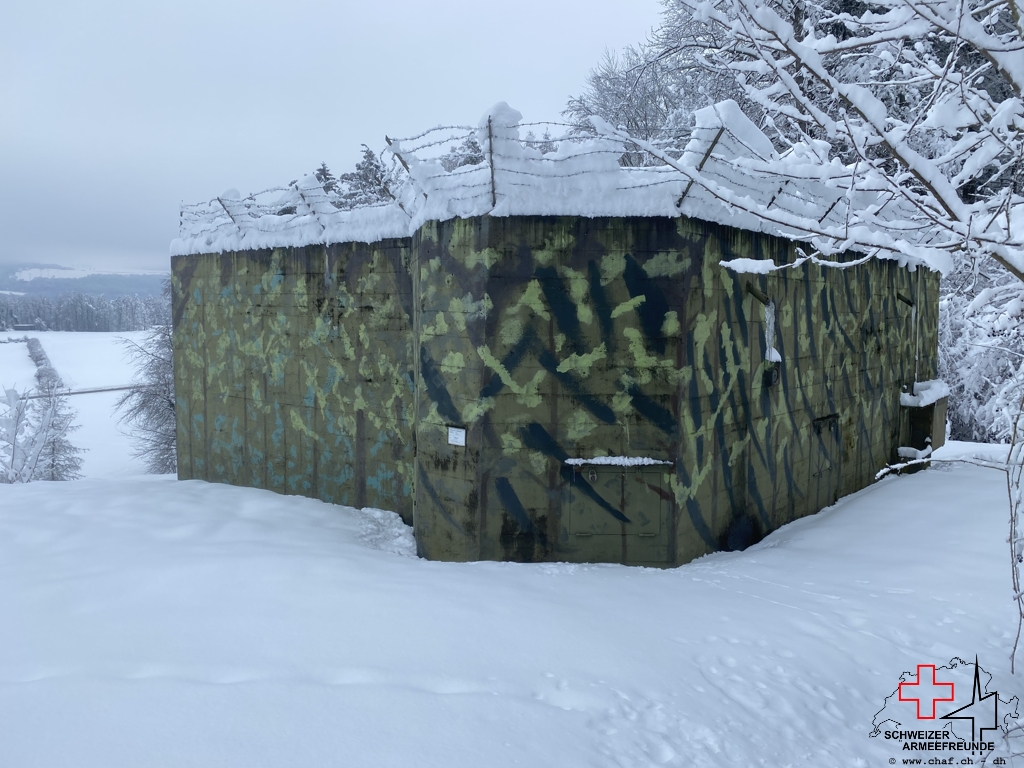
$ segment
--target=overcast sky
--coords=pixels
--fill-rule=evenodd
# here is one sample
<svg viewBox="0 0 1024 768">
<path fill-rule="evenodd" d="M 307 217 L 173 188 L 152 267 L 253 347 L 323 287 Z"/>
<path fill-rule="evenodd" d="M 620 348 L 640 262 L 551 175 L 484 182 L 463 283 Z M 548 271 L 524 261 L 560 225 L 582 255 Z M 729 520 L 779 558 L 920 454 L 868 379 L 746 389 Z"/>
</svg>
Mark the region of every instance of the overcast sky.
<svg viewBox="0 0 1024 768">
<path fill-rule="evenodd" d="M 168 245 L 176 233 L 179 203 L 206 200 L 232 187 L 245 193 L 284 184 L 326 161 L 335 173 L 349 171 L 359 157 L 359 143 L 382 148 L 384 135 L 409 135 L 441 123 L 474 123 L 496 101 L 507 101 L 529 120 L 557 120 L 568 96 L 579 92 L 587 73 L 605 51 L 642 40 L 659 19 L 658 0 L 517 0 L 507 3 L 458 0 L 363 2 L 173 0 L 68 2 L 7 2 L 0 34 L 0 262 L 41 261 L 73 266 L 163 268 L 169 264 Z"/>
</svg>

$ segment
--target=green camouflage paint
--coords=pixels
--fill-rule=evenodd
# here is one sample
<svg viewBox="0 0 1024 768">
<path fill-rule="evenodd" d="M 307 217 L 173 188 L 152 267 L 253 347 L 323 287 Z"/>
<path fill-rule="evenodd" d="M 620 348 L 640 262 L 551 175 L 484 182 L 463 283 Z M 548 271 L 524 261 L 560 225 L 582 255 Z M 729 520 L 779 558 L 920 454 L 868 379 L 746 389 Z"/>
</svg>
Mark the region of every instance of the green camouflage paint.
<svg viewBox="0 0 1024 768">
<path fill-rule="evenodd" d="M 781 239 L 686 218 L 484 217 L 425 224 L 412 239 L 174 258 L 173 275 L 180 476 L 255 486 L 346 504 L 394 509 L 413 524 L 420 553 L 432 559 L 609 562 L 662 566 L 680 564 L 713 550 L 742 548 L 778 527 L 869 484 L 906 438 L 907 418 L 898 405 L 901 385 L 934 378 L 937 352 L 938 275 L 879 260 L 841 270 L 805 265 L 764 275 L 734 274 L 718 261 L 738 257 L 793 262 L 794 244 Z M 566 464 L 567 458 L 646 457 L 666 464 L 636 467 Z M 774 302 L 777 366 L 766 362 L 766 309 L 758 297 Z M 466 429 L 465 446 L 449 444 L 449 427 Z"/>
<path fill-rule="evenodd" d="M 179 477 L 232 483 L 309 496 L 341 504 L 393 509 L 411 524 L 413 478 L 411 288 L 407 239 L 373 244 L 346 244 L 174 258 L 172 264 L 175 370 L 178 426 Z"/>
</svg>

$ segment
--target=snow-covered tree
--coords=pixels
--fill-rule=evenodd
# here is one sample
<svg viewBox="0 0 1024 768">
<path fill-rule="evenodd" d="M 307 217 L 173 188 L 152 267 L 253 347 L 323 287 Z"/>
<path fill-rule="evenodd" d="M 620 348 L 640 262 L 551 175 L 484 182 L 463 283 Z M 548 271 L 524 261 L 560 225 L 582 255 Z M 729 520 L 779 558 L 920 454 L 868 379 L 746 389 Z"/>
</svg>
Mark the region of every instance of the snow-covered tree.
<svg viewBox="0 0 1024 768">
<path fill-rule="evenodd" d="M 457 168 L 469 165 L 476 165 L 484 162 L 484 156 L 475 134 L 471 134 L 462 141 L 458 147 L 453 147 L 444 155 L 440 159 L 440 163 L 445 170 L 450 172 Z"/>
<path fill-rule="evenodd" d="M 951 438 L 983 442 L 1008 442 L 1012 439 L 1024 384 L 1024 326 L 1020 323 L 1024 313 L 1024 287 L 1017 278 L 995 263 L 959 263 L 942 281 L 939 338 L 939 376 L 951 386 L 948 415 Z"/>
<path fill-rule="evenodd" d="M 325 161 L 320 166 L 314 173 L 316 179 L 322 186 L 325 192 L 329 194 L 334 192 L 337 187 L 337 180 L 331 172 Z"/>
<path fill-rule="evenodd" d="M 1024 67 L 1019 0 L 976 2 L 889 0 L 869 7 L 858 0 L 779 0 L 767 4 L 750 0 L 665 0 L 665 21 L 622 71 L 644 74 L 658 67 L 679 66 L 678 76 L 712 72 L 720 74 L 717 95 L 733 87 L 742 92 L 741 108 L 774 141 L 776 152 L 752 171 L 778 180 L 778 188 L 802 180 L 833 196 L 838 210 L 849 210 L 840 226 L 787 215 L 767 205 L 741 199 L 730 202 L 791 231 L 805 232 L 821 255 L 856 249 L 870 255 L 912 255 L 951 274 L 943 283 L 943 309 L 942 317 L 942 371 L 953 391 L 951 418 L 956 435 L 1008 439 L 1013 421 L 1011 403 L 1019 403 L 1023 347 L 1012 321 L 1024 296 L 1024 237 L 1021 91 Z M 672 149 L 656 142 L 650 125 L 619 136 L 644 138 L 671 161 Z M 609 103 L 624 108 L 643 94 L 638 86 L 623 87 Z M 593 113 L 615 125 L 625 125 L 599 103 Z M 864 205 L 873 196 L 879 204 Z"/>
<path fill-rule="evenodd" d="M 763 110 L 765 127 L 775 145 L 768 154 L 744 161 L 746 170 L 784 185 L 807 185 L 844 207 L 843 219 L 816 218 L 773 208 L 771 202 L 733 195 L 695 168 L 676 167 L 713 196 L 807 240 L 809 259 L 856 250 L 868 257 L 910 258 L 944 271 L 955 287 L 946 294 L 943 342 L 958 349 L 942 358 L 968 413 L 987 410 L 985 436 L 1009 438 L 1014 444 L 1007 466 L 1014 505 L 1011 521 L 1014 590 L 1023 623 L 1024 607 L 1019 566 L 1024 560 L 1024 536 L 1017 534 L 1024 508 L 1024 428 L 1019 327 L 1024 297 L 1024 20 L 1020 0 L 879 0 L 867 6 L 852 0 L 670 0 L 685 16 L 715 29 L 699 56 L 733 77 L 747 99 Z M 633 139 L 647 151 L 671 165 L 673 159 L 650 142 Z M 978 367 L 975 350 L 1000 348 L 1001 359 L 990 356 Z M 660 41 L 671 51 L 673 29 L 667 26 Z M 625 133 L 605 124 L 604 132 L 626 139 Z"/>
<path fill-rule="evenodd" d="M 73 423 L 77 413 L 68 405 L 63 383 L 51 365 L 38 339 L 28 338 L 10 342 L 27 344 L 29 354 L 36 366 L 36 389 L 24 392 L 8 389 L 0 395 L 0 483 L 18 483 L 39 480 L 71 480 L 80 477 L 82 449 L 76 447 L 67 439 L 67 435 L 78 428 Z"/>
<path fill-rule="evenodd" d="M 532 130 L 528 130 L 522 142 L 525 147 L 534 149 L 544 154 L 556 151 L 557 147 L 557 143 L 553 140 L 549 128 L 545 128 L 542 138 L 538 139 Z M 481 163 L 483 159 L 481 155 Z"/>
<path fill-rule="evenodd" d="M 24 296 L 0 294 L 0 330 L 22 323 L 33 323 L 38 330 L 118 332 L 144 330 L 155 324 L 168 323 L 169 313 L 169 303 L 165 298 L 157 296 L 122 296 L 110 299 L 100 295 L 90 295 L 76 292 L 63 294 L 54 300 L 44 297 L 28 295 Z"/>
<path fill-rule="evenodd" d="M 595 114 L 630 135 L 669 148 L 679 143 L 689 132 L 693 125 L 692 115 L 695 110 L 729 99 L 735 100 L 756 123 L 761 115 L 760 108 L 746 100 L 742 89 L 729 72 L 699 55 L 709 45 L 714 45 L 722 36 L 720 31 L 679 10 L 671 0 L 666 5 L 664 22 L 648 42 L 626 48 L 620 53 L 606 51 L 601 61 L 589 73 L 584 88 L 579 95 L 571 97 L 562 113 L 577 131 L 589 133 L 592 129 L 588 118 Z M 638 147 L 627 145 L 627 151 L 620 160 L 623 165 L 638 166 L 659 162 Z"/>
<path fill-rule="evenodd" d="M 356 165 L 354 171 L 342 174 L 338 179 L 339 205 L 344 208 L 354 208 L 386 202 L 392 200 L 391 187 L 395 184 L 394 174 L 384 163 L 367 145 L 363 144 L 362 158 Z"/>
<path fill-rule="evenodd" d="M 46 432 L 40 428 L 37 410 L 32 408 L 32 401 L 25 399 L 16 389 L 8 388 L 0 396 L 0 482 L 9 483 L 29 482 L 32 477 L 46 438 Z"/>
<path fill-rule="evenodd" d="M 36 366 L 37 385 L 31 396 L 37 409 L 47 414 L 50 422 L 47 437 L 41 450 L 31 480 L 67 481 L 80 478 L 83 449 L 74 446 L 67 436 L 80 428 L 74 423 L 77 413 L 68 403 L 64 382 L 51 364 L 38 338 L 27 338 L 26 342 L 29 354 Z"/>
<path fill-rule="evenodd" d="M 1024 46 L 1021 41 L 1021 21 L 1013 0 L 958 2 L 951 0 L 883 0 L 857 16 L 818 2 L 799 2 L 786 7 L 747 0 L 678 0 L 678 5 L 719 33 L 700 56 L 733 76 L 749 100 L 762 108 L 777 145 L 775 154 L 755 170 L 782 180 L 806 180 L 825 185 L 846 201 L 869 193 L 890 201 L 883 216 L 878 206 L 853 207 L 841 228 L 824 226 L 816 220 L 782 216 L 765 205 L 747 205 L 751 213 L 805 233 L 821 254 L 857 249 L 869 254 L 898 253 L 913 256 L 930 265 L 949 269 L 957 258 L 992 260 L 1024 280 L 1024 200 L 1021 196 L 1024 170 L 1024 108 L 1020 97 L 1024 79 Z M 695 184 L 715 185 L 697 174 Z"/>
<path fill-rule="evenodd" d="M 36 390 L 35 396 L 43 411 L 48 414 L 51 421 L 48 438 L 44 442 L 36 463 L 32 479 L 37 480 L 64 481 L 79 479 L 81 475 L 83 449 L 79 448 L 70 442 L 68 435 L 81 427 L 73 422 L 77 416 L 77 412 L 69 406 L 62 383 L 51 381 Z"/>
<path fill-rule="evenodd" d="M 60 396 L 53 392 L 45 393 L 40 397 L 27 397 L 12 388 L 0 393 L 0 483 L 22 483 L 44 479 L 72 479 L 77 475 L 78 465 L 71 461 L 77 454 L 55 451 L 58 442 L 71 427 L 71 417 L 65 407 L 62 413 Z M 52 476 L 55 471 L 61 476 Z"/>
<path fill-rule="evenodd" d="M 149 472 L 156 474 L 176 472 L 176 430 L 173 362 L 172 327 L 168 324 L 153 327 L 144 341 L 140 344 L 130 340 L 123 340 L 128 353 L 135 365 L 136 374 L 131 388 L 117 400 L 116 409 L 121 412 L 120 422 L 128 427 L 135 445 L 133 455 L 144 460 Z M 165 285 L 165 295 L 170 296 L 169 280 Z"/>
</svg>

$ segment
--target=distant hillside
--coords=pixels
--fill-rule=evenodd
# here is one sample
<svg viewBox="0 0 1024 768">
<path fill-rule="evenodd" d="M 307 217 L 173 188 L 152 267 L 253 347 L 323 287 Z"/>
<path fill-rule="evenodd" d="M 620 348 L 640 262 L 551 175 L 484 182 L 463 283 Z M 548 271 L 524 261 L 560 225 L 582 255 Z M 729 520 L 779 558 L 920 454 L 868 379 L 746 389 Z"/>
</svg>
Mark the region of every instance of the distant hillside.
<svg viewBox="0 0 1024 768">
<path fill-rule="evenodd" d="M 152 272 L 122 273 L 84 269 L 70 269 L 52 264 L 27 263 L 0 264 L 0 294 L 22 294 L 26 296 L 45 298 L 54 298 L 67 293 L 79 293 L 104 296 L 111 299 L 123 296 L 155 296 L 161 294 L 161 285 L 167 273 Z"/>
</svg>

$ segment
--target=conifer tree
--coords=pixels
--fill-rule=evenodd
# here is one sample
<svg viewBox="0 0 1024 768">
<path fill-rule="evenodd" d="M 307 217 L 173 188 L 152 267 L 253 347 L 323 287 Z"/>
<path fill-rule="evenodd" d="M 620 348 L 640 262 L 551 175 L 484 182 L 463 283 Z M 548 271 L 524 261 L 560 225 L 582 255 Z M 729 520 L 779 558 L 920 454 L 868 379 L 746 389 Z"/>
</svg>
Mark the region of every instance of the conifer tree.
<svg viewBox="0 0 1024 768">
<path fill-rule="evenodd" d="M 325 162 L 322 162 L 319 168 L 314 172 L 314 176 L 324 189 L 325 193 L 330 194 L 336 191 L 337 187 L 337 180 L 334 176 Z"/>
<path fill-rule="evenodd" d="M 362 159 L 357 163 L 353 172 L 342 174 L 339 180 L 344 187 L 341 197 L 344 208 L 355 208 L 385 202 L 392 199 L 390 192 L 390 173 L 382 161 L 367 145 L 362 144 L 363 152 Z"/>
<path fill-rule="evenodd" d="M 441 157 L 440 161 L 445 170 L 450 172 L 457 168 L 469 165 L 477 165 L 484 161 L 483 152 L 474 134 L 469 134 L 458 147 L 451 148 L 447 154 Z"/>
</svg>

